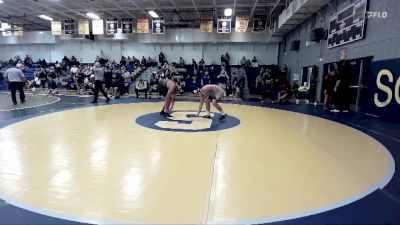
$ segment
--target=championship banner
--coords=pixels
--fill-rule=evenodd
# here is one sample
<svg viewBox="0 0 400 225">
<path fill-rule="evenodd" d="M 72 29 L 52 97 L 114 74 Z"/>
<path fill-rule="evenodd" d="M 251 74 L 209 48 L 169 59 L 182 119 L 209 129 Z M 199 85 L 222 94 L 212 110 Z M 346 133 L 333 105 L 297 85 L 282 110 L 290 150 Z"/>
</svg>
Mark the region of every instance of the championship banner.
<svg viewBox="0 0 400 225">
<path fill-rule="evenodd" d="M 253 26 L 253 32 L 262 32 L 266 30 L 266 21 L 267 21 L 265 16 L 256 16 L 254 17 Z"/>
<path fill-rule="evenodd" d="M 23 28 L 22 24 L 14 24 L 14 36 L 23 36 Z"/>
<path fill-rule="evenodd" d="M 92 31 L 93 35 L 103 35 L 104 33 L 104 21 L 101 19 L 97 20 L 92 20 Z"/>
<path fill-rule="evenodd" d="M 137 19 L 137 33 L 149 33 L 149 20 L 146 18 L 141 18 Z"/>
<path fill-rule="evenodd" d="M 249 19 L 249 17 L 247 16 L 236 16 L 235 31 L 238 32 L 246 32 L 248 27 Z"/>
<path fill-rule="evenodd" d="M 231 33 L 231 17 L 220 17 L 217 22 L 217 32 L 220 33 Z"/>
<path fill-rule="evenodd" d="M 155 34 L 165 34 L 165 20 L 163 19 L 153 19 L 152 24 L 152 33 Z"/>
<path fill-rule="evenodd" d="M 115 34 L 117 33 L 118 25 L 118 19 L 114 18 L 112 19 L 107 19 L 106 22 L 106 33 L 109 35 Z"/>
<path fill-rule="evenodd" d="M 65 20 L 64 23 L 64 33 L 68 35 L 68 34 L 72 35 L 70 34 L 75 34 L 75 20 L 69 19 L 67 20 Z"/>
<path fill-rule="evenodd" d="M 5 36 L 10 36 L 12 35 L 11 28 L 11 24 L 5 23 L 2 22 L 1 25 L 1 29 L 3 30 L 2 35 Z"/>
<path fill-rule="evenodd" d="M 89 35 L 90 31 L 89 33 L 89 20 L 84 20 L 80 19 L 79 21 L 78 19 L 78 34 L 81 35 Z"/>
<path fill-rule="evenodd" d="M 126 34 L 130 34 L 133 33 L 133 19 L 131 18 L 122 18 L 121 22 L 122 26 L 122 33 Z"/>
<path fill-rule="evenodd" d="M 213 29 L 213 21 L 212 17 L 210 18 L 205 18 L 201 19 L 200 28 L 200 32 L 211 33 L 212 33 Z"/>
<path fill-rule="evenodd" d="M 52 35 L 55 35 L 60 36 L 62 31 L 62 25 L 60 21 L 52 21 L 51 24 L 51 29 Z"/>
</svg>

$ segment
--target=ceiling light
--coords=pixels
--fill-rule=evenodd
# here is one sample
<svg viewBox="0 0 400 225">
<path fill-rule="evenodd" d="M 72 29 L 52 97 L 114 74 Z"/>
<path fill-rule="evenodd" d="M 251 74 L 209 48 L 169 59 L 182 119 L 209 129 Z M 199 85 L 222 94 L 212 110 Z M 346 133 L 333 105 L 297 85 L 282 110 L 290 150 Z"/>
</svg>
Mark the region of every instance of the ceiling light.
<svg viewBox="0 0 400 225">
<path fill-rule="evenodd" d="M 224 10 L 224 15 L 228 17 L 232 16 L 232 9 L 230 8 L 228 8 Z"/>
<path fill-rule="evenodd" d="M 96 20 L 99 20 L 101 18 L 99 16 L 93 13 L 90 12 L 86 14 L 89 18 Z"/>
<path fill-rule="evenodd" d="M 147 12 L 154 18 L 159 18 L 158 14 L 154 11 L 152 10 Z"/>
<path fill-rule="evenodd" d="M 45 20 L 52 21 L 53 21 L 53 18 L 50 17 L 42 14 L 42 15 L 37 16 Z"/>
<path fill-rule="evenodd" d="M 0 0 L 0 4 L 4 3 L 3 0 Z"/>
</svg>

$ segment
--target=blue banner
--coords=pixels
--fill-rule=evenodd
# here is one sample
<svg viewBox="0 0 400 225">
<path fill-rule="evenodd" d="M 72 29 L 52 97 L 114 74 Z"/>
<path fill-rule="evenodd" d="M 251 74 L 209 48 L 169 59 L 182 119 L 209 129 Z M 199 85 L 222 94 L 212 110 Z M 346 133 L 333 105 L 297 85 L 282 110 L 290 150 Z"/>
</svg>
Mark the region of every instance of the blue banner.
<svg viewBox="0 0 400 225">
<path fill-rule="evenodd" d="M 384 120 L 393 121 L 400 121 L 400 59 L 392 59 L 390 60 L 378 61 L 372 62 L 371 69 L 372 74 L 367 77 L 370 77 L 368 84 L 368 99 L 365 105 L 366 108 L 362 111 L 378 116 Z"/>
<path fill-rule="evenodd" d="M 217 32 L 220 33 L 231 33 L 231 17 L 220 17 L 217 22 Z"/>
<path fill-rule="evenodd" d="M 163 19 L 153 19 L 152 24 L 152 33 L 155 34 L 165 34 L 165 20 Z"/>
</svg>

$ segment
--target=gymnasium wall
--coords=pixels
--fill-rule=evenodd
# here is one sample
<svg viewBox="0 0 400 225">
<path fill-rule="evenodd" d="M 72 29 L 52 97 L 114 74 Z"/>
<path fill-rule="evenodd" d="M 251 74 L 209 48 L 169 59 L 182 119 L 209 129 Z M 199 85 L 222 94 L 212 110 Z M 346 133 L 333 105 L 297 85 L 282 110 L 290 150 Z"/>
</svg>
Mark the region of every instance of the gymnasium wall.
<svg viewBox="0 0 400 225">
<path fill-rule="evenodd" d="M 268 32 L 258 33 L 248 32 L 240 33 L 234 32 L 227 34 L 219 34 L 215 31 L 211 33 L 202 33 L 199 29 L 187 28 L 185 29 L 167 29 L 166 33 L 162 35 L 154 34 L 140 34 L 128 35 L 119 33 L 114 36 L 103 35 L 95 36 L 95 41 L 80 39 L 73 38 L 65 35 L 59 36 L 52 36 L 50 31 L 38 32 L 25 32 L 23 37 L 17 37 L 13 36 L 9 37 L 0 36 L 0 60 L 8 59 L 17 55 L 24 55 L 28 54 L 32 55 L 34 59 L 43 58 L 52 62 L 59 60 L 65 55 L 69 56 L 74 55 L 78 58 L 82 58 L 83 62 L 93 62 L 102 49 L 109 58 L 119 60 L 122 55 L 140 57 L 144 56 L 149 57 L 157 57 L 160 51 L 163 51 L 169 61 L 177 61 L 181 55 L 188 62 L 193 58 L 197 61 L 203 57 L 207 63 L 220 62 L 220 56 L 228 52 L 231 57 L 231 63 L 238 63 L 243 55 L 247 58 L 257 57 L 261 64 L 277 64 L 279 44 L 280 39 L 271 37 Z"/>
<path fill-rule="evenodd" d="M 74 55 L 78 58 L 82 58 L 83 62 L 93 62 L 102 49 L 109 58 L 119 60 L 122 55 L 140 57 L 158 57 L 159 52 L 163 51 L 166 56 L 168 61 L 177 61 L 181 55 L 187 63 L 193 58 L 197 61 L 202 58 L 208 63 L 214 62 L 219 63 L 221 55 L 227 52 L 231 55 L 231 63 L 237 64 L 244 55 L 247 58 L 256 56 L 261 64 L 277 64 L 278 48 L 278 44 L 258 44 L 244 43 L 192 44 L 140 44 L 133 42 L 126 41 L 122 42 L 118 41 L 103 41 L 94 42 L 84 41 L 61 41 L 56 44 L 29 44 L 7 45 L 0 45 L 0 60 L 6 60 L 18 55 L 23 56 L 27 54 L 32 55 L 33 59 L 43 58 L 47 61 L 55 62 L 55 60 L 60 60 L 65 55 L 69 56 Z"/>
<path fill-rule="evenodd" d="M 300 74 L 302 67 L 313 65 L 318 65 L 321 69 L 323 64 L 339 60 L 339 52 L 343 49 L 347 49 L 347 55 L 349 59 L 360 58 L 370 56 L 374 56 L 374 60 L 380 60 L 396 58 L 400 58 L 400 31 L 400 5 L 398 0 L 369 0 L 369 11 L 388 12 L 388 19 L 382 19 L 374 18 L 367 21 L 365 38 L 361 40 L 331 49 L 328 49 L 326 40 L 319 42 L 311 42 L 311 46 L 306 47 L 306 41 L 310 41 L 310 35 L 312 19 L 311 18 L 291 32 L 285 36 L 284 40 L 280 43 L 279 60 L 279 65 L 287 64 L 292 75 L 296 73 Z M 315 28 L 329 28 L 329 17 L 349 5 L 353 1 L 347 0 L 332 0 L 331 6 L 327 6 L 320 10 L 320 15 L 316 15 L 316 19 Z M 296 40 L 300 40 L 300 51 L 290 51 L 290 43 Z"/>
<path fill-rule="evenodd" d="M 367 20 L 365 38 L 359 41 L 340 46 L 332 49 L 328 49 L 326 40 L 319 42 L 311 42 L 311 46 L 306 47 L 306 41 L 310 41 L 310 35 L 312 20 L 311 18 L 286 35 L 280 44 L 279 57 L 279 65 L 287 64 L 289 68 L 291 76 L 291 81 L 293 81 L 293 74 L 300 74 L 302 67 L 314 65 L 319 66 L 320 70 L 318 86 L 320 91 L 321 86 L 321 82 L 323 75 L 323 64 L 338 61 L 340 51 L 346 49 L 348 59 L 353 59 L 373 56 L 373 60 L 372 67 L 384 65 L 386 61 L 392 64 L 399 61 L 389 61 L 392 59 L 400 59 L 400 0 L 369 0 L 369 12 L 387 12 L 387 19 L 377 18 L 371 18 Z M 355 1 L 347 0 L 333 0 L 330 5 L 320 10 L 319 15 L 316 15 L 315 28 L 324 28 L 328 29 L 329 17 Z M 386 110 L 384 106 L 377 109 L 373 98 L 366 100 L 371 103 L 375 115 L 383 115 L 388 116 L 382 111 L 395 112 Z M 376 83 L 377 74 L 372 74 L 373 77 L 366 78 L 371 80 L 374 85 L 369 87 L 370 94 L 372 97 L 379 92 Z M 300 51 L 290 51 L 291 42 L 295 40 L 300 40 Z M 398 69 L 393 71 L 395 79 L 400 71 L 400 66 L 397 66 Z M 395 108 L 395 111 L 400 112 L 400 102 Z M 385 99 L 385 93 L 380 93 L 380 99 Z M 321 92 L 317 91 L 319 100 L 321 98 Z M 395 91 L 392 88 L 393 96 Z"/>
</svg>

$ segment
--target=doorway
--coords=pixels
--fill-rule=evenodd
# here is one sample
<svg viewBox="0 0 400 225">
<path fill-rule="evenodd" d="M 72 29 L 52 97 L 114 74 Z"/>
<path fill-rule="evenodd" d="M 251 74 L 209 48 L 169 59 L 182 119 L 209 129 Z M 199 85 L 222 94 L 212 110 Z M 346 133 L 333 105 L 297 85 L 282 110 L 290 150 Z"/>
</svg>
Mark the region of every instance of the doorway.
<svg viewBox="0 0 400 225">
<path fill-rule="evenodd" d="M 350 110 L 356 112 L 360 112 L 366 107 L 364 107 L 366 103 L 368 91 L 368 80 L 366 75 L 370 73 L 370 67 L 373 57 L 366 57 L 362 58 L 354 59 L 349 60 L 351 69 L 349 80 L 349 96 L 348 96 L 350 104 Z M 340 62 L 333 62 L 324 64 L 324 69 L 323 78 L 329 73 L 332 68 L 337 69 L 337 64 Z M 322 95 L 320 96 L 324 96 L 324 88 L 322 88 Z"/>
</svg>

